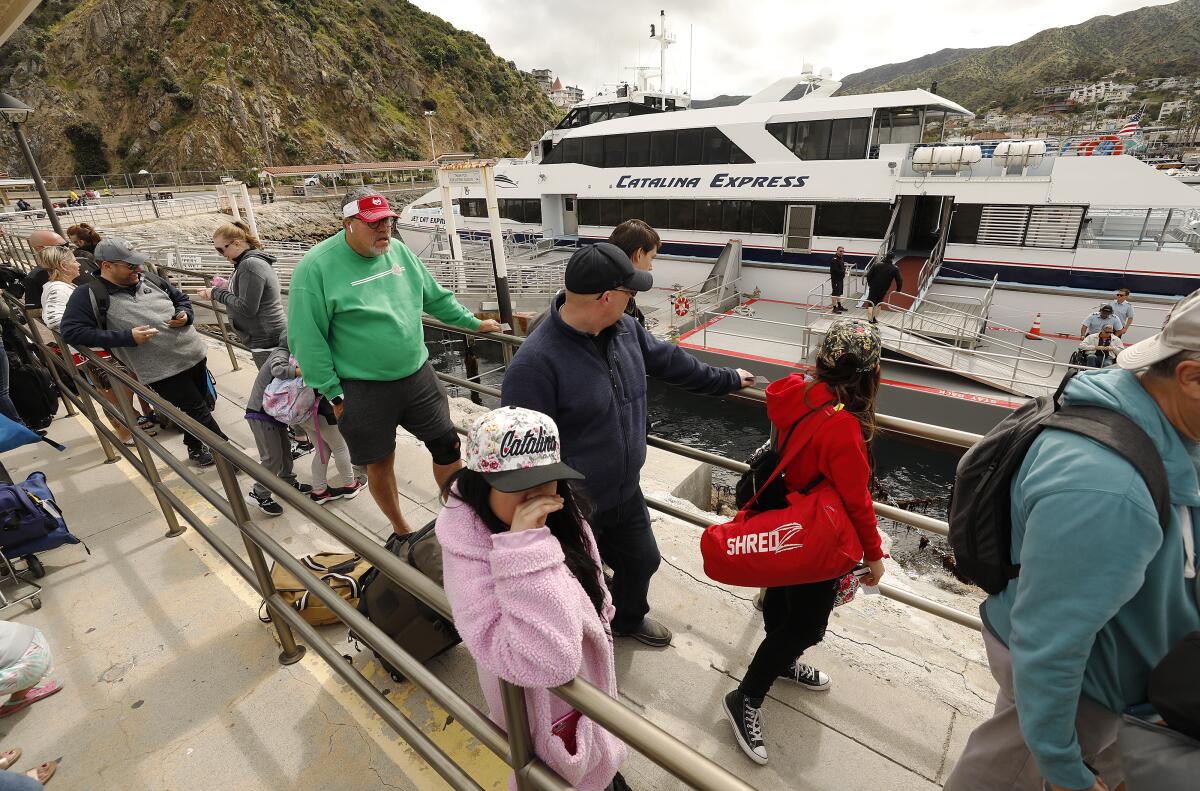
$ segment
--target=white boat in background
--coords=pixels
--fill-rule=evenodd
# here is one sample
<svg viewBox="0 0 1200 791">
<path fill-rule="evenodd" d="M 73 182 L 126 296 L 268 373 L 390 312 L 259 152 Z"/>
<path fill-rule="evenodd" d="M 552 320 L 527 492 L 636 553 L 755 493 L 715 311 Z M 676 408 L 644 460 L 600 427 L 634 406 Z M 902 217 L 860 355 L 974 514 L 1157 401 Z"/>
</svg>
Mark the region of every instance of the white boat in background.
<svg viewBox="0 0 1200 791">
<path fill-rule="evenodd" d="M 737 311 L 689 316 L 690 327 L 662 312 L 682 344 L 718 361 L 742 360 L 772 366 L 774 375 L 803 364 L 828 319 L 828 263 L 839 246 L 860 271 L 885 254 L 895 254 L 905 285 L 887 299 L 885 346 L 908 366 L 884 384 L 1009 410 L 1020 398 L 1045 393 L 1061 376 L 1082 319 L 1120 286 L 1133 290 L 1139 317 L 1131 341 L 1158 328 L 1172 301 L 1200 287 L 1200 191 L 1130 155 L 1142 142 L 1108 133 L 1067 140 L 1015 140 L 944 144 L 947 121 L 974 117 L 967 109 L 934 92 L 915 90 L 838 96 L 839 81 L 807 70 L 776 82 L 736 105 L 699 109 L 669 108 L 661 91 L 611 91 L 572 109 L 566 120 L 537 141 L 526 158 L 498 160 L 495 169 L 502 232 L 508 240 L 533 240 L 538 251 L 602 240 L 624 219 L 644 219 L 664 241 L 654 268 L 656 284 L 677 298 L 688 290 L 680 284 L 711 283 L 736 245 L 736 283 L 721 282 L 740 294 Z M 486 202 L 479 186 L 454 186 L 458 234 L 479 239 L 490 236 Z M 442 194 L 434 189 L 405 209 L 404 220 L 414 223 L 438 216 Z M 958 423 L 976 430 L 1000 413 L 993 411 L 980 422 L 971 416 Z M 917 409 L 922 420 L 941 406 Z"/>
</svg>

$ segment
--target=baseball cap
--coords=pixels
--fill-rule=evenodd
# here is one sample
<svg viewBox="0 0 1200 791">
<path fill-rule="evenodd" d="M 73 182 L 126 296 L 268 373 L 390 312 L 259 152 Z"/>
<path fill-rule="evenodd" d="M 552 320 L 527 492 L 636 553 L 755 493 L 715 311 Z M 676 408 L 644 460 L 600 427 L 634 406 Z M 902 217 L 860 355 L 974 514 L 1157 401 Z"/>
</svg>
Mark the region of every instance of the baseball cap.
<svg viewBox="0 0 1200 791">
<path fill-rule="evenodd" d="M 368 195 L 343 206 L 343 218 L 347 219 L 355 217 L 365 222 L 371 223 L 389 217 L 394 218 L 399 216 L 391 209 L 386 197 L 379 195 Z"/>
<path fill-rule="evenodd" d="M 1157 713 L 1162 716 L 1168 726 L 1195 739 L 1200 739 L 1200 685 L 1195 685 L 1195 670 L 1200 664 L 1200 630 L 1187 635 L 1173 647 L 1150 674 L 1148 696 Z"/>
<path fill-rule="evenodd" d="M 1110 304 L 1104 304 L 1098 307 L 1098 312 L 1102 314 L 1107 313 L 1112 314 L 1113 310 Z"/>
<path fill-rule="evenodd" d="M 484 414 L 475 420 L 467 434 L 465 465 L 468 469 L 481 473 L 490 486 L 502 492 L 517 492 L 557 480 L 581 480 L 585 477 L 561 461 L 559 433 L 553 419 L 539 412 L 517 407 L 504 407 Z"/>
<path fill-rule="evenodd" d="M 565 271 L 565 286 L 568 291 L 579 294 L 598 294 L 621 287 L 640 292 L 648 291 L 653 286 L 653 275 L 649 272 L 635 269 L 628 255 L 617 246 L 605 241 L 582 247 L 571 256 Z"/>
<path fill-rule="evenodd" d="M 141 265 L 146 263 L 149 259 L 148 255 L 135 251 L 127 241 L 122 238 L 109 236 L 105 238 L 96 245 L 93 254 L 96 261 L 121 261 Z"/>
<path fill-rule="evenodd" d="M 839 361 L 847 355 L 851 356 L 857 361 L 856 369 L 861 372 L 873 371 L 879 363 L 881 352 L 881 340 L 877 329 L 867 323 L 851 319 L 838 319 L 831 324 L 822 340 L 817 356 L 819 361 L 830 367 L 836 367 Z"/>
<path fill-rule="evenodd" d="M 1117 357 L 1118 366 L 1128 370 L 1135 370 L 1147 367 L 1184 351 L 1200 351 L 1200 290 L 1196 290 L 1174 307 L 1163 330 L 1159 334 L 1125 348 Z"/>
</svg>

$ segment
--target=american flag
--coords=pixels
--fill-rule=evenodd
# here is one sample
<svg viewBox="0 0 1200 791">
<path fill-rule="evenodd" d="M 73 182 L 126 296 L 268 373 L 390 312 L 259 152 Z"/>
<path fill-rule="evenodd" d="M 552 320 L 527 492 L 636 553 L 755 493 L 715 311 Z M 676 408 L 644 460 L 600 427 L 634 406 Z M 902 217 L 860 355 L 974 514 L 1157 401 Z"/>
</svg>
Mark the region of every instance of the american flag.
<svg viewBox="0 0 1200 791">
<path fill-rule="evenodd" d="M 1145 108 L 1143 106 L 1129 118 L 1118 132 L 1118 136 L 1123 137 L 1132 137 L 1138 130 L 1140 120 L 1144 113 Z"/>
</svg>

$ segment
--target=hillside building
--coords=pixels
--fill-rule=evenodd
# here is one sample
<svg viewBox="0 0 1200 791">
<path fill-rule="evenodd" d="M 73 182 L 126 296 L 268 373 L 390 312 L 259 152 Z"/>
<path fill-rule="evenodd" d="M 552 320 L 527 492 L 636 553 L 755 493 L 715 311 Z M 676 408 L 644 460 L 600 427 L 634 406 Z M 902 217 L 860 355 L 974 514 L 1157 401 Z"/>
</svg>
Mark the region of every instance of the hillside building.
<svg viewBox="0 0 1200 791">
<path fill-rule="evenodd" d="M 554 77 L 552 70 L 548 69 L 533 69 L 530 73 L 546 95 L 550 93 Z"/>
<path fill-rule="evenodd" d="M 1167 118 L 1177 111 L 1186 111 L 1190 104 L 1188 100 L 1180 100 L 1163 102 L 1158 115 L 1158 122 L 1161 123 Z"/>
<path fill-rule="evenodd" d="M 1137 86 L 1130 84 L 1117 83 L 1111 80 L 1102 80 L 1095 83 L 1073 89 L 1068 98 L 1075 102 L 1091 104 L 1102 101 L 1127 101 Z"/>
<path fill-rule="evenodd" d="M 549 93 L 550 100 L 554 105 L 563 109 L 568 109 L 583 100 L 584 97 L 582 89 L 576 86 L 563 86 L 560 79 L 555 78 Z"/>
</svg>

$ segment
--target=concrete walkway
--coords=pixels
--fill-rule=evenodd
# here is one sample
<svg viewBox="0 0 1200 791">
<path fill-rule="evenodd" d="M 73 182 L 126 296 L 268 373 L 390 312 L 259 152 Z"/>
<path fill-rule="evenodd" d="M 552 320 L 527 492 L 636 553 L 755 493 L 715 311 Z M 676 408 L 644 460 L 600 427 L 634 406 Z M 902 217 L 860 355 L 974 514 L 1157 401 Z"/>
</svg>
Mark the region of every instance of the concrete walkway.
<svg viewBox="0 0 1200 791">
<path fill-rule="evenodd" d="M 172 540 L 151 491 L 127 463 L 107 464 L 85 419 L 59 417 L 49 433 L 69 448 L 61 455 L 44 445 L 7 452 L 2 459 L 15 479 L 43 469 L 71 528 L 91 547 L 67 546 L 42 555 L 47 571 L 42 610 L 13 605 L 1 617 L 37 626 L 48 638 L 65 691 L 0 723 L 0 748 L 23 747 L 22 770 L 41 760 L 61 758 L 55 789 L 240 789 L 439 789 L 447 786 L 310 652 L 296 666 L 280 667 L 273 630 L 257 621 L 258 597 L 192 530 Z M 771 765 L 757 768 L 734 747 L 719 698 L 737 682 L 762 634 L 751 591 L 712 584 L 702 576 L 696 527 L 659 517 L 654 523 L 665 561 L 650 591 L 656 613 L 677 633 L 673 647 L 656 651 L 622 639 L 616 645 L 623 697 L 657 723 L 761 789 L 938 789 L 971 728 L 990 711 L 994 690 L 976 633 L 876 597 L 865 597 L 835 612 L 826 641 L 809 654 L 835 681 L 829 693 L 810 693 L 779 683 L 764 709 Z M 392 701 L 488 789 L 505 789 L 506 768 L 412 684 L 394 684 L 370 656 L 345 643 L 345 627 L 331 626 L 325 632 Z M 404 512 L 415 528 L 434 517 L 438 502 L 424 449 L 401 433 L 398 478 Z M 254 447 L 240 408 L 253 376 L 248 363 L 234 373 L 222 348 L 209 353 L 221 395 L 216 418 L 238 445 Z M 296 555 L 340 546 L 291 511 L 267 524 Z M 647 464 L 646 491 L 668 496 L 698 474 L 694 464 L 662 454 Z M 461 645 L 430 664 L 440 677 L 482 707 L 471 658 Z M 366 533 L 382 538 L 389 529 L 366 493 L 353 501 L 332 503 L 328 508 Z M 634 789 L 679 789 L 681 784 L 640 756 L 632 755 L 624 771 Z M 166 479 L 234 547 L 242 545 L 235 529 L 181 482 Z M 919 593 L 962 607 L 953 595 L 908 579 L 894 566 L 892 575 Z M 166 433 L 166 445 L 184 450 L 178 434 Z M 308 479 L 307 457 L 296 465 L 302 480 Z M 216 472 L 209 469 L 202 478 L 218 487 Z M 455 402 L 460 418 L 471 407 Z"/>
</svg>

